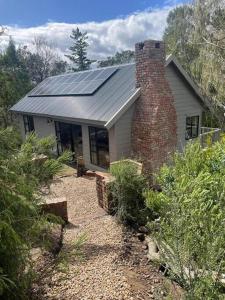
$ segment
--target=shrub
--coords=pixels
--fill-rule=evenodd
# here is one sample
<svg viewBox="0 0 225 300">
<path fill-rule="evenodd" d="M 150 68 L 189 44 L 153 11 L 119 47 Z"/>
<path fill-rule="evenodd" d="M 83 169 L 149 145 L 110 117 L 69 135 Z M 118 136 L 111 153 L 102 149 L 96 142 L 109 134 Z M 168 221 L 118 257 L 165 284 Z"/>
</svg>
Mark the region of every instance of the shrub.
<svg viewBox="0 0 225 300">
<path fill-rule="evenodd" d="M 111 190 L 116 210 L 116 214 L 119 220 L 125 224 L 140 223 L 142 224 L 146 222 L 146 209 L 143 194 L 143 190 L 147 187 L 147 183 L 145 177 L 137 173 L 137 167 L 132 163 L 128 161 L 121 161 L 112 165 L 110 169 L 111 174 L 116 178 L 111 184 Z"/>
<path fill-rule="evenodd" d="M 163 260 L 170 268 L 170 274 L 187 290 L 187 299 L 220 299 L 221 285 L 220 279 L 225 272 L 225 138 L 220 141 L 203 149 L 198 142 L 188 144 L 183 154 L 176 153 L 172 165 L 163 167 L 157 177 L 157 181 L 161 186 L 163 191 L 159 193 L 152 192 L 146 193 L 146 203 L 148 207 L 156 209 L 160 216 L 160 226 L 155 227 L 154 234 L 159 246 Z"/>
<path fill-rule="evenodd" d="M 27 299 L 26 292 L 31 280 L 30 249 L 37 241 L 41 231 L 49 226 L 45 216 L 40 215 L 40 209 L 38 205 L 39 199 L 39 188 L 44 179 L 46 184 L 50 179 L 62 166 L 62 158 L 59 160 L 54 160 L 47 158 L 44 164 L 38 164 L 31 159 L 35 153 L 49 153 L 49 149 L 52 145 L 48 139 L 39 140 L 34 136 L 30 137 L 21 147 L 18 147 L 19 143 L 13 130 L 8 128 L 4 130 L 0 130 L 0 299 Z M 41 148 L 40 152 L 36 150 Z"/>
</svg>

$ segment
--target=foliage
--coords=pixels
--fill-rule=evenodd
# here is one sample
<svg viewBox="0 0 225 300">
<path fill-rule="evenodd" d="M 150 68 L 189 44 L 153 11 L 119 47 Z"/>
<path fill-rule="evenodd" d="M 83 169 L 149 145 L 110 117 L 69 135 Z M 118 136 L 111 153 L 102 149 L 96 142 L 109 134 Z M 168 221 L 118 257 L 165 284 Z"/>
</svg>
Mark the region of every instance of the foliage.
<svg viewBox="0 0 225 300">
<path fill-rule="evenodd" d="M 160 223 L 152 223 L 151 225 L 155 230 L 154 234 L 162 254 L 162 259 L 170 269 L 171 274 L 187 291 L 187 299 L 220 299 L 221 285 L 220 280 L 225 271 L 225 229 L 224 225 L 225 215 L 224 195 L 225 187 L 225 137 L 219 142 L 212 144 L 208 141 L 208 147 L 203 149 L 198 142 L 188 144 L 183 154 L 176 152 L 172 165 L 163 167 L 157 177 L 157 181 L 161 186 L 163 191 L 161 193 L 150 191 L 146 194 L 146 203 L 149 208 L 155 209 L 160 216 Z"/>
<path fill-rule="evenodd" d="M 34 48 L 34 52 L 30 52 L 26 46 L 17 50 L 14 42 L 11 38 L 5 52 L 0 54 L 0 126 L 5 128 L 13 123 L 13 117 L 9 110 L 11 106 L 12 106 L 21 98 L 35 85 L 44 79 L 49 76 L 56 75 L 66 72 L 67 63 L 59 58 L 53 46 L 44 39 L 40 37 L 36 37 L 33 44 Z"/>
<path fill-rule="evenodd" d="M 76 240 L 72 241 L 71 245 L 69 247 L 62 249 L 62 250 L 58 255 L 54 263 L 59 271 L 63 273 L 67 273 L 69 270 L 69 265 L 71 261 L 72 260 L 77 259 L 82 260 L 84 259 L 83 248 L 85 244 L 87 241 L 87 236 L 86 234 L 82 234 L 78 236 Z"/>
<path fill-rule="evenodd" d="M 0 127 L 6 127 L 12 123 L 12 117 L 8 110 L 14 104 L 31 89 L 32 85 L 29 76 L 23 63 L 19 58 L 18 53 L 14 43 L 11 39 L 7 48 L 4 54 L 0 54 Z"/>
<path fill-rule="evenodd" d="M 40 36 L 36 36 L 33 41 L 33 50 L 32 52 L 28 50 L 27 46 L 18 49 L 18 54 L 19 58 L 23 63 L 25 67 L 31 81 L 35 85 L 39 83 L 49 76 L 53 76 L 61 74 L 66 72 L 67 66 L 67 62 L 61 59 L 57 53 L 56 49 L 53 44 L 47 41 L 44 37 Z"/>
<path fill-rule="evenodd" d="M 213 100 L 214 107 L 220 120 L 220 126 L 224 125 L 224 119 L 223 112 L 221 112 L 221 103 L 224 104 L 225 94 L 224 82 L 225 66 L 225 9 L 223 0 L 209 0 L 205 1 L 199 0 L 195 0 L 193 4 L 183 5 L 176 8 L 169 13 L 167 21 L 167 27 L 164 34 L 164 39 L 167 46 L 167 53 L 175 55 L 189 74 L 194 78 L 201 88 L 204 94 Z"/>
<path fill-rule="evenodd" d="M 98 62 L 98 67 L 105 67 L 115 65 L 130 63 L 134 61 L 134 51 L 128 50 L 123 50 L 125 51 L 118 52 L 113 56 L 107 57 L 107 59 L 99 61 Z"/>
<path fill-rule="evenodd" d="M 70 55 L 66 55 L 71 61 L 76 66 L 71 68 L 74 72 L 86 70 L 90 69 L 91 63 L 95 61 L 93 61 L 87 58 L 87 49 L 88 45 L 89 45 L 87 41 L 88 39 L 87 32 L 82 33 L 79 29 L 78 26 L 77 28 L 72 30 L 72 34 L 70 36 L 73 42 L 73 45 L 69 48 L 71 52 L 71 54 Z"/>
<path fill-rule="evenodd" d="M 40 199 L 39 188 L 44 179 L 46 184 L 51 178 L 62 166 L 62 161 L 54 160 L 47 158 L 44 163 L 39 163 L 35 160 L 32 160 L 32 156 L 35 157 L 35 153 L 49 153 L 49 147 L 52 145 L 48 139 L 39 140 L 33 136 L 29 138 L 21 147 L 18 146 L 20 142 L 13 129 L 8 128 L 4 130 L 0 130 L 0 299 L 26 299 L 26 290 L 31 280 L 30 249 L 37 241 L 41 231 L 49 226 L 46 222 L 46 217 L 40 214 L 40 209 L 38 205 Z M 53 163 L 54 167 L 50 167 Z"/>
<path fill-rule="evenodd" d="M 145 177 L 137 173 L 137 167 L 132 163 L 125 161 L 121 161 L 110 166 L 110 173 L 116 178 L 111 184 L 111 190 L 115 204 L 116 210 L 116 214 L 119 220 L 125 224 L 140 223 L 146 223 L 145 216 L 146 210 L 143 195 L 143 191 L 146 187 L 147 183 Z"/>
</svg>

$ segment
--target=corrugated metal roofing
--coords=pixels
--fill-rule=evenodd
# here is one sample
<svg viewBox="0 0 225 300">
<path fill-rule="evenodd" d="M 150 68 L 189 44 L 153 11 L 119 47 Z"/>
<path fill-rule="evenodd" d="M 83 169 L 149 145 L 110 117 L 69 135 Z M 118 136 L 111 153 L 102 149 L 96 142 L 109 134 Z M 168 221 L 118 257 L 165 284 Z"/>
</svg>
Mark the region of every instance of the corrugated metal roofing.
<svg viewBox="0 0 225 300">
<path fill-rule="evenodd" d="M 135 87 L 135 64 L 128 64 L 126 65 L 117 66 L 118 70 L 92 95 L 80 96 L 42 96 L 30 97 L 27 95 L 11 108 L 11 111 L 19 113 L 23 113 L 53 117 L 61 117 L 67 119 L 97 121 L 107 123 L 121 108 L 137 91 Z M 115 67 L 109 67 L 106 69 L 116 68 Z M 84 72 L 94 72 L 92 70 Z"/>
</svg>

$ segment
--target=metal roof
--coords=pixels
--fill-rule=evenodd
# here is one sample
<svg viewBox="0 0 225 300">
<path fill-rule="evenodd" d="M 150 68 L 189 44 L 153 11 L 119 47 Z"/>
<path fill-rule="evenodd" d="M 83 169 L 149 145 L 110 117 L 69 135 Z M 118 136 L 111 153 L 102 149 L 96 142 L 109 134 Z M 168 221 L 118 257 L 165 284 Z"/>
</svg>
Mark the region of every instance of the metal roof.
<svg viewBox="0 0 225 300">
<path fill-rule="evenodd" d="M 60 93 L 56 96 L 40 96 L 36 95 L 35 89 L 13 106 L 10 110 L 19 113 L 43 116 L 87 123 L 91 123 L 105 125 L 108 129 L 113 125 L 139 96 L 141 90 L 136 88 L 135 77 L 135 63 L 130 64 L 114 66 L 100 69 L 101 70 L 106 70 L 105 74 L 111 74 L 92 95 L 61 95 Z M 165 68 L 171 63 L 174 63 L 189 85 L 205 105 L 209 107 L 209 105 L 202 96 L 197 87 L 174 57 L 170 56 L 166 59 Z M 97 69 L 80 72 L 85 77 L 92 78 Z M 64 75 L 50 77 L 51 80 L 59 77 L 65 79 L 68 74 Z M 35 95 L 31 96 L 34 90 Z M 42 83 L 36 87 L 38 88 Z"/>
<path fill-rule="evenodd" d="M 117 71 L 92 95 L 63 96 L 62 95 L 56 96 L 41 96 L 35 95 L 35 97 L 31 97 L 28 95 L 32 95 L 32 91 L 13 106 L 10 110 L 18 113 L 22 113 L 36 115 L 51 117 L 56 117 L 66 119 L 70 119 L 85 122 L 93 121 L 97 123 L 101 123 L 105 124 L 113 119 L 118 112 L 121 111 L 121 108 L 125 107 L 128 100 L 132 100 L 133 95 L 136 99 L 138 90 L 135 87 L 135 64 L 129 64 L 117 66 L 116 67 Z M 109 70 L 114 70 L 115 66 L 103 68 Z M 84 71 L 90 74 L 96 70 Z M 65 74 L 59 76 L 64 77 L 69 76 Z"/>
</svg>

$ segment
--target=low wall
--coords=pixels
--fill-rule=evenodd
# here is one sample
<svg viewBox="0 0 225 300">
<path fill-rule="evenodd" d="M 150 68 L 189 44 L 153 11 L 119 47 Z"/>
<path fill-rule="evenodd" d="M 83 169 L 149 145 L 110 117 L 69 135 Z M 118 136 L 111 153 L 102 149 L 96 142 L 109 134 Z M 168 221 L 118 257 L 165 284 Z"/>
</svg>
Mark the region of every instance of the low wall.
<svg viewBox="0 0 225 300">
<path fill-rule="evenodd" d="M 66 198 L 54 198 L 56 199 L 48 200 L 48 202 L 41 205 L 42 209 L 43 212 L 46 213 L 54 214 L 56 216 L 60 217 L 66 222 L 68 222 L 68 216 L 67 205 L 67 201 L 64 199 Z"/>
<path fill-rule="evenodd" d="M 113 177 L 108 173 L 103 173 L 97 172 L 95 173 L 96 181 L 96 189 L 97 193 L 98 201 L 99 206 L 103 208 L 107 213 L 112 214 L 113 212 L 113 199 L 112 195 L 110 191 L 110 184 L 113 180 Z"/>
<path fill-rule="evenodd" d="M 103 208 L 107 213 L 112 214 L 116 211 L 115 210 L 112 193 L 110 191 L 110 184 L 113 182 L 114 178 L 110 173 L 96 172 L 89 171 L 85 173 L 88 176 L 95 176 L 96 178 L 96 188 L 99 206 Z M 130 163 L 134 164 L 137 169 L 137 174 L 141 174 L 142 172 L 142 164 L 137 162 L 133 160 L 125 159 L 127 160 L 113 162 L 109 165 L 113 165 L 118 164 L 122 162 L 126 163 Z"/>
</svg>

